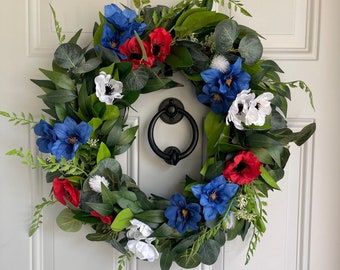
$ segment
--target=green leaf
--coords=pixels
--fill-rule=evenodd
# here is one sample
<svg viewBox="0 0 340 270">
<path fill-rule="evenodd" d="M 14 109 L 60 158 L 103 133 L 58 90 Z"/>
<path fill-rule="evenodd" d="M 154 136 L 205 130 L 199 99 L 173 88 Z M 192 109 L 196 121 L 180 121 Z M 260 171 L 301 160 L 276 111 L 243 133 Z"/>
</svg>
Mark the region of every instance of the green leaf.
<svg viewBox="0 0 340 270">
<path fill-rule="evenodd" d="M 72 37 L 69 41 L 68 43 L 71 43 L 75 44 L 77 43 L 82 31 L 82 29 L 81 29 L 77 31 Z"/>
<path fill-rule="evenodd" d="M 162 223 L 165 221 L 164 212 L 163 210 L 148 210 L 137 214 L 135 214 L 135 218 L 136 218 L 142 221 L 149 222 L 158 223 Z"/>
<path fill-rule="evenodd" d="M 99 148 L 97 155 L 97 163 L 98 163 L 103 160 L 107 158 L 110 158 L 111 157 L 111 153 L 107 146 L 106 147 L 105 143 L 101 142 Z"/>
<path fill-rule="evenodd" d="M 56 50 L 54 54 L 54 60 L 57 65 L 65 69 L 69 69 L 74 68 L 79 65 L 84 58 L 84 56 L 82 48 L 76 44 L 72 43 L 64 43 L 59 46 Z"/>
<path fill-rule="evenodd" d="M 82 226 L 82 222 L 78 220 L 75 219 L 74 216 L 73 212 L 68 208 L 62 210 L 57 217 L 56 220 L 57 225 L 63 230 L 67 232 L 76 232 L 80 230 Z"/>
<path fill-rule="evenodd" d="M 197 254 L 190 256 L 190 252 L 186 251 L 184 253 L 176 255 L 175 260 L 175 261 L 180 267 L 187 268 L 194 268 L 198 266 L 202 261 L 201 255 Z"/>
<path fill-rule="evenodd" d="M 86 206 L 87 205 L 92 208 L 92 209 L 98 213 L 103 216 L 108 216 L 112 215 L 113 211 L 113 206 L 109 204 L 101 203 L 90 202 L 86 202 Z"/>
<path fill-rule="evenodd" d="M 235 41 L 239 34 L 239 28 L 237 22 L 233 20 L 229 19 L 221 21 L 216 27 L 215 30 L 215 43 L 217 52 L 221 54 L 224 54 L 234 47 L 233 46 L 233 45 Z"/>
<path fill-rule="evenodd" d="M 242 38 L 239 44 L 239 48 L 238 48 L 241 55 L 245 60 L 245 63 L 249 65 L 253 65 L 254 64 L 260 60 L 263 52 L 263 47 L 259 39 L 256 35 L 252 34 L 248 34 Z"/>
<path fill-rule="evenodd" d="M 78 97 L 77 96 L 75 92 L 71 90 L 55 90 L 47 94 L 38 96 L 40 98 L 47 102 L 54 104 L 58 103 L 62 104 L 73 101 L 74 100 Z"/>
<path fill-rule="evenodd" d="M 169 226 L 165 223 L 163 223 L 160 227 L 155 230 L 150 236 L 151 237 L 161 238 L 165 238 L 177 232 L 177 230 L 176 229 Z"/>
<path fill-rule="evenodd" d="M 129 208 L 126 208 L 124 209 L 118 213 L 118 214 L 111 225 L 111 229 L 114 231 L 119 232 L 123 230 L 127 227 L 131 225 L 130 221 L 133 217 L 134 216 L 132 212 Z"/>
<path fill-rule="evenodd" d="M 218 161 L 213 164 L 209 166 L 206 172 L 205 177 L 206 180 L 210 180 L 220 175 L 224 168 L 225 163 L 223 162 L 225 161 Z"/>
<path fill-rule="evenodd" d="M 90 241 L 106 241 L 110 238 L 110 234 L 108 233 L 104 234 L 100 233 L 91 233 L 86 235 L 86 239 Z"/>
<path fill-rule="evenodd" d="M 171 51 L 170 55 L 168 55 L 165 62 L 172 67 L 176 69 L 177 68 L 189 67 L 193 65 L 193 61 L 191 55 L 189 51 L 186 47 L 176 45 L 172 45 L 174 46 L 171 46 Z"/>
<path fill-rule="evenodd" d="M 129 128 L 123 131 L 120 138 L 119 142 L 116 144 L 120 145 L 131 144 L 131 143 L 135 138 L 135 136 L 139 126 L 136 126 Z"/>
<path fill-rule="evenodd" d="M 171 248 L 167 248 L 162 251 L 162 252 L 160 260 L 160 264 L 161 270 L 169 270 L 171 266 L 173 261 L 174 261 L 174 256 L 170 249 Z"/>
<path fill-rule="evenodd" d="M 277 184 L 276 182 L 268 172 L 262 165 L 260 168 L 261 174 L 261 176 L 266 183 L 270 186 L 275 189 L 280 190 L 280 188 Z"/>
<path fill-rule="evenodd" d="M 97 174 L 101 175 L 107 170 L 109 170 L 121 177 L 122 173 L 122 171 L 121 167 L 119 163 L 116 159 L 110 158 L 108 158 L 101 161 L 100 162 L 96 171 L 93 171 Z"/>
<path fill-rule="evenodd" d="M 95 69 L 101 64 L 101 60 L 98 58 L 92 58 L 77 66 L 73 71 L 74 73 L 81 74 L 89 72 Z"/>
<path fill-rule="evenodd" d="M 146 84 L 148 82 L 149 76 L 148 72 L 144 69 L 146 69 L 145 67 L 141 65 L 136 70 L 132 70 L 126 77 L 123 81 L 122 80 L 124 86 L 124 90 L 135 91 L 141 90 Z"/>
<path fill-rule="evenodd" d="M 314 133 L 316 129 L 316 123 L 312 123 L 306 126 L 299 132 L 295 134 L 296 138 L 294 141 L 297 146 L 300 146 L 306 142 Z"/>
<path fill-rule="evenodd" d="M 116 204 L 116 198 L 110 190 L 102 183 L 101 184 L 101 192 L 103 203 L 107 204 L 112 205 Z"/>
<path fill-rule="evenodd" d="M 218 258 L 220 250 L 220 244 L 216 241 L 212 239 L 207 239 L 201 246 L 198 252 L 198 253 L 201 257 L 202 261 L 203 264 L 210 265 L 214 264 Z"/>
<path fill-rule="evenodd" d="M 43 69 L 39 69 L 43 74 L 51 80 L 54 84 L 63 89 L 74 90 L 76 90 L 75 84 L 73 80 L 68 76 L 66 74 L 55 71 L 51 71 Z"/>
<path fill-rule="evenodd" d="M 136 195 L 133 192 L 125 190 L 122 190 L 118 191 L 114 191 L 112 192 L 115 197 L 118 204 L 121 208 L 129 208 L 135 213 L 139 213 L 143 211 L 144 210 L 140 208 L 138 204 Z"/>
</svg>

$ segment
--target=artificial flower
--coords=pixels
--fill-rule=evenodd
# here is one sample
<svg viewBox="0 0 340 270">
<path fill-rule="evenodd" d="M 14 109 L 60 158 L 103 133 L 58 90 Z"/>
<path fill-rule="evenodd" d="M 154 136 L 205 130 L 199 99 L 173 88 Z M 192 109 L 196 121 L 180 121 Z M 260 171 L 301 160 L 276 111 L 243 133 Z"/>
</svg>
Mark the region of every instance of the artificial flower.
<svg viewBox="0 0 340 270">
<path fill-rule="evenodd" d="M 94 78 L 96 89 L 96 95 L 101 102 L 103 102 L 108 105 L 112 105 L 112 104 L 115 99 L 120 99 L 123 97 L 122 92 L 123 87 L 123 83 L 119 81 L 114 80 L 110 74 L 106 74 L 105 72 L 100 72 L 100 74 Z"/>
<path fill-rule="evenodd" d="M 218 55 L 214 57 L 210 65 L 210 66 L 212 69 L 216 69 L 223 73 L 226 73 L 230 65 L 229 61 L 223 56 L 222 55 Z"/>
<path fill-rule="evenodd" d="M 132 225 L 127 228 L 128 229 L 127 236 L 128 238 L 132 238 L 136 240 L 146 239 L 146 238 L 152 234 L 153 230 L 146 224 L 136 219 L 131 219 L 130 222 L 131 224 Z"/>
<path fill-rule="evenodd" d="M 62 156 L 67 160 L 72 159 L 81 143 L 85 144 L 89 138 L 92 130 L 91 126 L 85 122 L 82 122 L 78 124 L 71 118 L 67 115 L 63 123 L 56 123 L 54 126 L 54 130 L 57 136 L 57 141 L 53 144 L 51 153 L 55 155 L 57 160 L 60 160 Z"/>
<path fill-rule="evenodd" d="M 145 241 L 131 240 L 128 241 L 126 246 L 128 250 L 137 256 L 137 258 L 141 259 L 142 260 L 146 260 L 150 262 L 153 262 L 159 258 L 159 254 L 157 250 L 154 245 L 150 244 L 154 239 L 147 238 Z"/>
<path fill-rule="evenodd" d="M 66 179 L 54 178 L 53 183 L 53 192 L 54 196 L 61 204 L 66 205 L 66 201 L 67 201 L 76 207 L 80 206 L 80 194 L 79 190 L 74 187 L 69 180 Z"/>
<path fill-rule="evenodd" d="M 101 184 L 104 184 L 107 188 L 109 185 L 108 179 L 107 181 L 104 176 L 95 175 L 89 179 L 89 185 L 92 190 L 98 193 L 100 193 L 102 192 L 102 188 Z"/>
<path fill-rule="evenodd" d="M 242 185 L 243 184 L 248 184 L 255 180 L 261 173 L 260 168 L 261 164 L 257 157 L 250 151 L 241 151 L 236 155 L 232 161 L 227 161 L 223 173 L 223 174 L 226 179 L 236 184 Z"/>
<path fill-rule="evenodd" d="M 248 112 L 246 115 L 245 120 L 246 125 L 250 125 L 253 124 L 257 126 L 262 126 L 264 125 L 266 116 L 271 114 L 271 104 L 270 100 L 273 99 L 274 95 L 273 94 L 269 92 L 265 92 L 254 99 L 250 104 Z"/>
<path fill-rule="evenodd" d="M 185 197 L 181 194 L 175 194 L 170 197 L 171 206 L 166 209 L 164 213 L 165 216 L 168 220 L 168 225 L 177 229 L 181 233 L 185 233 L 189 229 L 198 230 L 197 222 L 201 220 L 200 210 L 201 210 L 200 206 L 196 203 L 191 203 L 187 204 Z"/>
<path fill-rule="evenodd" d="M 40 152 L 45 153 L 51 153 L 52 147 L 57 138 L 52 126 L 45 121 L 41 119 L 39 123 L 34 126 L 34 131 L 37 136 L 41 136 L 37 139 L 36 143 L 38 147 Z"/>
<path fill-rule="evenodd" d="M 107 48 L 111 49 L 117 54 L 119 58 L 123 60 L 127 59 L 126 55 L 121 54 L 118 48 L 123 44 L 124 44 L 126 40 L 131 37 L 129 37 L 121 36 L 118 32 L 112 29 L 108 24 L 104 24 L 103 27 L 103 31 L 101 41 L 101 45 Z"/>
<path fill-rule="evenodd" d="M 212 220 L 216 218 L 217 214 L 221 214 L 221 215 L 225 213 L 227 209 L 228 203 L 236 193 L 238 189 L 238 185 L 231 183 L 227 183 L 225 178 L 221 175 L 211 180 L 208 184 L 200 184 L 192 186 L 192 191 L 195 197 L 199 199 L 200 203 L 203 207 L 203 214 L 206 221 Z"/>
<path fill-rule="evenodd" d="M 240 130 L 243 130 L 244 128 L 242 123 L 244 123 L 247 114 L 249 109 L 249 105 L 251 101 L 255 98 L 255 94 L 254 93 L 250 93 L 250 90 L 242 90 L 237 96 L 230 107 L 228 113 L 226 120 L 227 125 L 229 121 L 230 122 L 233 122 L 235 127 Z"/>
<path fill-rule="evenodd" d="M 154 31 L 149 34 L 151 49 L 152 54 L 155 56 L 156 60 L 160 60 L 159 61 L 164 63 L 166 56 L 170 54 L 170 47 L 172 40 L 170 33 L 163 28 L 155 28 Z"/>
<path fill-rule="evenodd" d="M 100 219 L 104 224 L 108 224 L 109 225 L 113 222 L 114 218 L 112 215 L 108 216 L 103 216 L 97 212 L 95 211 L 91 211 L 90 214 L 91 216 L 100 218 Z"/>
<path fill-rule="evenodd" d="M 143 46 L 145 50 L 147 59 L 143 59 L 143 54 L 142 49 L 136 37 L 133 37 L 129 39 L 121 46 L 119 48 L 120 53 L 121 53 L 127 57 L 126 61 L 132 62 L 133 64 L 133 69 L 135 69 L 139 67 L 139 65 L 143 64 L 143 65 L 151 67 L 153 64 L 155 60 L 155 56 L 153 55 L 151 51 L 151 47 L 150 43 L 146 41 L 142 41 Z"/>
</svg>

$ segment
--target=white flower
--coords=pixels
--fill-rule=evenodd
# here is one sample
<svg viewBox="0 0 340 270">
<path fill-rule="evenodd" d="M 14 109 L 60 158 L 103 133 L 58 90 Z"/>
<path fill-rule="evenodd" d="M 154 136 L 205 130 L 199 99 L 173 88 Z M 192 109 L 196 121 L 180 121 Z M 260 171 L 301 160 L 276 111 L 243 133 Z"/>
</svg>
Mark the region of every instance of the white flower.
<svg viewBox="0 0 340 270">
<path fill-rule="evenodd" d="M 128 227 L 127 238 L 134 238 L 128 241 L 126 247 L 140 259 L 145 260 L 152 262 L 159 258 L 159 254 L 157 250 L 151 243 L 156 238 L 149 237 L 153 231 L 148 225 L 136 219 L 133 219 L 129 221 L 132 225 Z"/>
<path fill-rule="evenodd" d="M 218 55 L 214 57 L 211 63 L 210 67 L 218 70 L 222 72 L 222 73 L 226 73 L 230 64 L 227 59 L 223 56 L 222 55 Z"/>
<path fill-rule="evenodd" d="M 233 122 L 235 127 L 240 130 L 243 130 L 244 128 L 242 123 L 245 122 L 245 119 L 248 112 L 249 104 L 255 98 L 255 94 L 254 93 L 250 93 L 250 89 L 248 90 L 244 90 L 239 93 L 236 98 L 233 102 L 229 109 L 227 117 L 227 122 L 226 122 L 228 125 L 228 122 Z"/>
<path fill-rule="evenodd" d="M 153 231 L 148 225 L 136 219 L 129 220 L 132 225 L 128 227 L 127 237 L 130 238 L 134 238 L 132 239 L 139 240 L 146 239 Z"/>
<path fill-rule="evenodd" d="M 271 112 L 271 105 L 270 101 L 274 96 L 271 92 L 267 92 L 260 95 L 256 98 L 250 103 L 248 113 L 246 114 L 245 121 L 245 125 L 249 125 L 253 124 L 257 126 L 263 126 L 265 122 L 266 115 L 269 115 Z"/>
<path fill-rule="evenodd" d="M 107 105 L 111 105 L 113 103 L 114 99 L 120 99 L 124 96 L 122 95 L 121 95 L 123 87 L 123 86 L 122 82 L 112 79 L 110 74 L 106 74 L 105 72 L 100 72 L 100 74 L 94 79 L 96 86 L 96 95 L 99 99 L 101 102 L 105 102 Z"/>
<path fill-rule="evenodd" d="M 229 230 L 234 228 L 236 223 L 236 218 L 234 212 L 229 212 L 231 213 L 227 216 L 225 220 L 226 224 L 226 229 Z"/>
<path fill-rule="evenodd" d="M 151 243 L 150 238 L 146 239 L 146 242 L 135 240 L 129 240 L 126 245 L 129 251 L 135 254 L 139 259 L 143 260 L 147 260 L 150 262 L 152 262 L 159 258 L 159 254 L 157 250 Z"/>
<path fill-rule="evenodd" d="M 107 187 L 109 186 L 109 182 L 103 177 L 98 175 L 96 175 L 89 179 L 89 185 L 92 190 L 99 193 L 101 192 L 101 183 L 102 183 Z"/>
</svg>

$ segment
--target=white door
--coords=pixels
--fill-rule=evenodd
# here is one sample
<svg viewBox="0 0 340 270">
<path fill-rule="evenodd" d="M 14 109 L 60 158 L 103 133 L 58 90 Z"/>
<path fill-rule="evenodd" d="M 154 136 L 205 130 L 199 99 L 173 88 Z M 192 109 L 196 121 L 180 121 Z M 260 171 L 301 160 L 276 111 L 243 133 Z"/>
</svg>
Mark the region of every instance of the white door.
<svg viewBox="0 0 340 270">
<path fill-rule="evenodd" d="M 340 130 L 336 110 L 340 96 L 337 85 L 340 56 L 339 16 L 340 4 L 337 0 L 328 0 L 327 5 L 319 0 L 244 0 L 245 8 L 252 13 L 253 18 L 239 20 L 255 29 L 264 36 L 265 57 L 276 60 L 286 73 L 281 77 L 286 81 L 303 79 L 313 89 L 316 112 L 308 106 L 308 97 L 301 91 L 292 91 L 293 100 L 290 104 L 290 125 L 297 130 L 314 119 L 317 123 L 317 131 L 313 139 L 300 149 L 292 145 L 292 154 L 285 178 L 280 184 L 282 192 L 271 193 L 268 210 L 269 214 L 267 230 L 250 263 L 244 268 L 244 262 L 247 244 L 240 241 L 227 243 L 218 261 L 211 267 L 201 266 L 197 269 L 240 269 L 317 270 L 321 269 L 336 270 L 340 266 L 338 229 L 340 225 L 339 168 L 339 145 L 335 139 Z M 34 137 L 28 126 L 15 126 L 0 117 L 0 166 L 1 170 L 0 191 L 1 218 L 0 227 L 0 269 L 6 270 L 117 269 L 117 258 L 119 254 L 105 244 L 86 241 L 85 236 L 90 229 L 85 227 L 80 233 L 72 234 L 61 231 L 55 224 L 55 218 L 61 208 L 54 206 L 44 211 L 44 224 L 32 239 L 28 237 L 28 229 L 34 208 L 42 196 L 47 196 L 50 190 L 40 174 L 20 164 L 18 159 L 4 155 L 7 151 L 21 146 L 26 149 L 35 147 Z M 0 111 L 17 112 L 30 112 L 38 119 L 42 103 L 35 97 L 42 92 L 30 82 L 30 78 L 43 78 L 38 68 L 49 69 L 53 51 L 58 45 L 47 0 L 3 0 L 0 15 L 1 42 L 0 47 L 2 54 L 0 65 Z M 201 165 L 202 149 L 202 135 L 195 151 L 187 158 L 174 167 L 167 164 L 153 153 L 148 144 L 146 134 L 148 123 L 157 110 L 159 104 L 165 97 L 176 97 L 182 100 L 186 110 L 193 115 L 201 130 L 204 107 L 195 101 L 193 89 L 179 76 L 185 87 L 172 90 L 163 90 L 148 96 L 143 96 L 134 107 L 138 113 L 133 113 L 130 121 L 141 126 L 138 137 L 129 155 L 122 158 L 122 162 L 130 175 L 137 179 L 144 192 L 168 196 L 181 188 L 180 184 L 186 173 L 196 178 Z M 98 20 L 98 12 L 108 1 L 72 0 L 51 1 L 65 34 L 70 37 L 80 28 L 84 28 L 83 42 L 90 41 L 93 22 Z M 189 143 L 191 131 L 186 122 L 172 127 L 161 123 L 154 133 L 160 148 L 174 144 L 182 149 Z M 158 264 L 132 261 L 127 269 L 160 269 Z M 112 1 L 130 6 L 133 1 Z M 163 4 L 173 4 L 175 0 L 163 0 Z"/>
</svg>

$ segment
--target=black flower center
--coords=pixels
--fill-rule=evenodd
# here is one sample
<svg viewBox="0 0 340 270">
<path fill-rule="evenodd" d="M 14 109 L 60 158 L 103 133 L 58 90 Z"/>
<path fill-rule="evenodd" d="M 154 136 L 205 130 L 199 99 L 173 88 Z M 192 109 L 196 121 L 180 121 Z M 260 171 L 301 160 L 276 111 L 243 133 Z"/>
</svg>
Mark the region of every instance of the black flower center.
<svg viewBox="0 0 340 270">
<path fill-rule="evenodd" d="M 154 56 L 158 56 L 160 54 L 161 48 L 160 46 L 156 44 L 156 46 L 155 44 L 152 48 L 152 52 Z"/>
<path fill-rule="evenodd" d="M 247 163 L 242 161 L 235 167 L 236 172 L 237 171 L 240 172 L 244 170 L 247 166 Z"/>
<path fill-rule="evenodd" d="M 105 95 L 111 95 L 114 91 L 114 89 L 112 85 L 108 84 L 106 85 L 105 86 Z"/>
<path fill-rule="evenodd" d="M 238 108 L 238 114 L 241 114 L 243 110 L 244 106 L 242 103 L 239 103 L 237 104 Z"/>
<path fill-rule="evenodd" d="M 142 54 L 138 53 L 131 53 L 130 58 L 132 60 L 141 60 L 142 58 Z"/>
<path fill-rule="evenodd" d="M 256 103 L 255 107 L 258 111 L 261 107 L 261 104 L 259 102 L 257 103 Z"/>
</svg>

